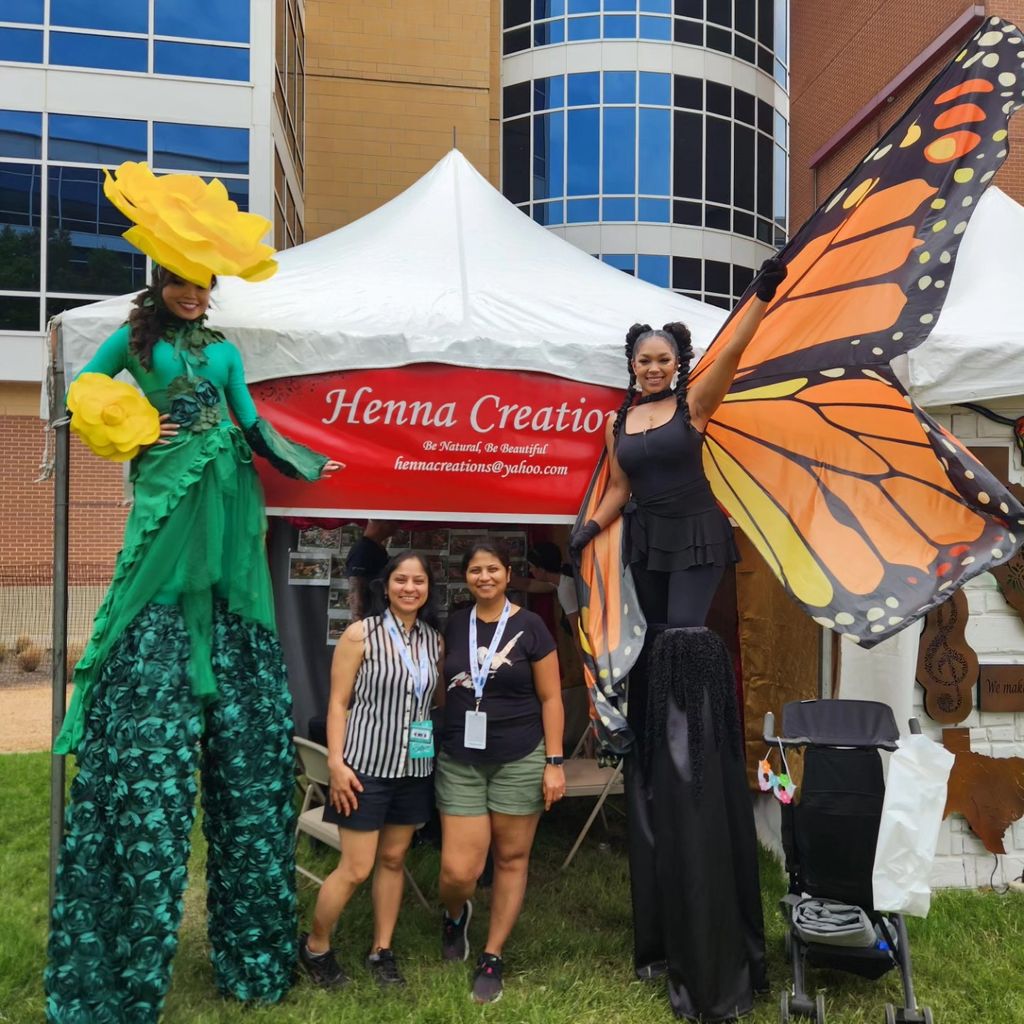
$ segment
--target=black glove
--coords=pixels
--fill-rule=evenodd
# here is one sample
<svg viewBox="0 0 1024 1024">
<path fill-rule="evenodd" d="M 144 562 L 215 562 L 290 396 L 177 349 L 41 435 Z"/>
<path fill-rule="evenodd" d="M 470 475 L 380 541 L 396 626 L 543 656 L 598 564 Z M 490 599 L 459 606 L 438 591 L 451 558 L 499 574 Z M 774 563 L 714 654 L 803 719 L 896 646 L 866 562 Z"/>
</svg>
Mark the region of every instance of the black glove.
<svg viewBox="0 0 1024 1024">
<path fill-rule="evenodd" d="M 756 289 L 755 293 L 757 298 L 766 303 L 771 302 L 775 295 L 779 285 L 785 280 L 788 274 L 787 267 L 782 264 L 778 257 L 770 257 L 762 263 L 755 280 Z"/>
<path fill-rule="evenodd" d="M 568 547 L 570 554 L 577 557 L 587 545 L 601 532 L 601 527 L 592 519 L 587 521 L 584 525 L 573 531 L 568 542 Z"/>
</svg>

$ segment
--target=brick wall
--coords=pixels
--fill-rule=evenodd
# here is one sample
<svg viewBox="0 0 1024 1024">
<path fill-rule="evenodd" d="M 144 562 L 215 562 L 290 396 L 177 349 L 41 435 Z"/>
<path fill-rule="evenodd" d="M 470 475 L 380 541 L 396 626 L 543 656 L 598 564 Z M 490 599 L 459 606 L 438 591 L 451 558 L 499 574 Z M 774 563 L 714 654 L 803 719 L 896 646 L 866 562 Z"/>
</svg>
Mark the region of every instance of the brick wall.
<svg viewBox="0 0 1024 1024">
<path fill-rule="evenodd" d="M 306 238 L 314 238 L 369 213 L 415 182 L 451 149 L 454 127 L 459 149 L 493 183 L 499 183 L 498 126 L 500 104 L 498 45 L 501 12 L 496 0 L 431 0 L 422 4 L 399 4 L 391 0 L 369 0 L 356 6 L 335 0 L 308 0 L 306 7 L 307 78 L 305 216 Z"/>
<path fill-rule="evenodd" d="M 836 0 L 795 0 L 792 10 L 791 141 L 790 168 L 791 232 L 799 227 L 905 111 L 928 82 L 956 53 L 955 45 L 935 57 L 917 76 L 903 85 L 875 115 L 812 170 L 809 159 L 968 8 L 963 0 L 904 0 L 899 4 L 841 3 Z M 1010 125 L 1011 154 L 993 182 L 1019 202 L 1024 202 L 1024 120 L 1018 117 Z M 1024 26 L 1024 0 L 986 4 L 987 11 Z"/>
</svg>

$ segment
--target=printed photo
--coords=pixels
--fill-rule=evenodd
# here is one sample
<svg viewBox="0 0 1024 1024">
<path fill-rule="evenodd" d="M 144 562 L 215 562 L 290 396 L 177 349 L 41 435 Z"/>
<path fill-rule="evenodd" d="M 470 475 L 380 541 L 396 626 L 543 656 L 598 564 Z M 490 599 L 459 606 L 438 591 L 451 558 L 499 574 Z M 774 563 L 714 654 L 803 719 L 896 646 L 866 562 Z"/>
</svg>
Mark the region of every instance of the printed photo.
<svg viewBox="0 0 1024 1024">
<path fill-rule="evenodd" d="M 339 586 L 343 584 L 347 584 L 348 577 L 345 571 L 345 563 L 348 552 L 347 549 L 345 551 L 336 555 L 332 555 L 330 573 L 332 586 Z"/>
<path fill-rule="evenodd" d="M 495 532 L 491 538 L 495 543 L 505 548 L 513 561 L 525 560 L 527 552 L 526 534 L 522 532 Z"/>
<path fill-rule="evenodd" d="M 449 549 L 449 529 L 435 529 L 433 530 L 417 530 L 412 533 L 410 546 L 415 550 L 427 553 L 447 553 Z"/>
<path fill-rule="evenodd" d="M 487 539 L 487 534 L 479 530 L 451 530 L 450 545 L 449 551 L 452 556 L 459 556 L 459 558 L 477 542 Z"/>
<path fill-rule="evenodd" d="M 342 634 L 352 620 L 351 612 L 347 609 L 342 611 L 328 611 L 326 643 L 330 646 L 334 646 L 340 638 Z"/>
<path fill-rule="evenodd" d="M 298 542 L 298 548 L 299 552 L 322 551 L 336 551 L 340 549 L 342 542 L 344 528 L 340 527 L 330 530 L 319 527 L 310 527 L 299 531 Z"/>
<path fill-rule="evenodd" d="M 409 529 L 400 529 L 388 540 L 387 547 L 390 551 L 395 552 L 405 550 L 410 548 L 412 544 L 411 535 Z"/>
<path fill-rule="evenodd" d="M 448 586 L 448 608 L 449 612 L 457 610 L 461 608 L 471 606 L 474 602 L 472 595 L 468 588 L 464 586 Z"/>
<path fill-rule="evenodd" d="M 328 598 L 328 610 L 348 610 L 350 589 L 346 579 L 343 584 L 339 585 L 333 581 L 329 591 Z"/>
<path fill-rule="evenodd" d="M 290 552 L 289 583 L 295 585 L 330 586 L 332 555 L 300 552 Z"/>
</svg>

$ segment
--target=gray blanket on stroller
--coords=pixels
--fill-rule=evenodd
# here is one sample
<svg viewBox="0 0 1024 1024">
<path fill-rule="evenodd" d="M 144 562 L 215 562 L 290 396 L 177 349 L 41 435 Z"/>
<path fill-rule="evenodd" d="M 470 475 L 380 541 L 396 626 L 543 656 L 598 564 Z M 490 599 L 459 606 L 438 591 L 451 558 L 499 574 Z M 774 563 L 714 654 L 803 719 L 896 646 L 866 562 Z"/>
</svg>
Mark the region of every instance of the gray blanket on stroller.
<svg viewBox="0 0 1024 1024">
<path fill-rule="evenodd" d="M 876 940 L 876 932 L 865 911 L 858 906 L 825 899 L 805 898 L 797 903 L 793 911 L 793 924 L 802 941 L 849 947 L 874 947 Z"/>
</svg>

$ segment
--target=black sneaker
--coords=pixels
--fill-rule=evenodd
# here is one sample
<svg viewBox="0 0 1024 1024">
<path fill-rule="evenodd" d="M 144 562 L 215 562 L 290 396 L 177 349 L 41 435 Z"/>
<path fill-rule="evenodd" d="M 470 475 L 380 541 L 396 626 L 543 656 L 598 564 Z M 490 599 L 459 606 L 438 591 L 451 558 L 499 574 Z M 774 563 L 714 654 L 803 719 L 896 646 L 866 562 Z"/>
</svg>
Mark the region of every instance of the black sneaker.
<svg viewBox="0 0 1024 1024">
<path fill-rule="evenodd" d="M 480 954 L 474 974 L 471 993 L 474 1002 L 482 1004 L 497 1002 L 501 997 L 503 992 L 502 978 L 503 966 L 503 960 L 496 955 L 484 952 Z"/>
<path fill-rule="evenodd" d="M 644 982 L 657 981 L 664 977 L 668 971 L 667 961 L 661 960 L 642 967 L 635 968 L 635 975 L 637 979 Z"/>
<path fill-rule="evenodd" d="M 469 900 L 465 902 L 461 916 L 457 923 L 444 910 L 442 920 L 442 956 L 445 961 L 466 961 L 469 955 L 468 928 L 472 915 L 472 904 Z"/>
<path fill-rule="evenodd" d="M 394 953 L 391 949 L 383 948 L 367 955 L 366 966 L 380 987 L 385 988 L 406 986 L 406 981 L 399 971 Z"/>
<path fill-rule="evenodd" d="M 313 984 L 326 989 L 340 988 L 346 985 L 349 980 L 338 963 L 333 950 L 318 954 L 308 950 L 308 933 L 304 933 L 300 936 L 298 950 L 298 962 Z"/>
</svg>

